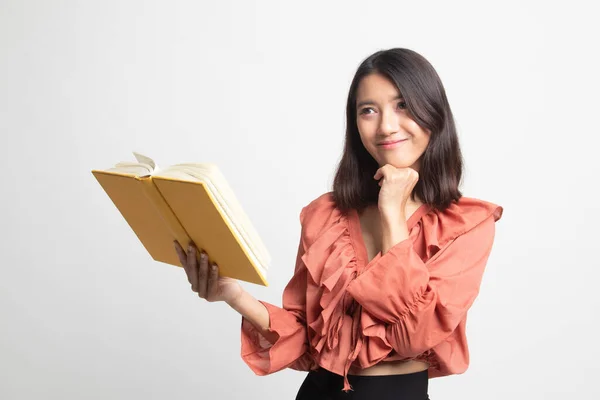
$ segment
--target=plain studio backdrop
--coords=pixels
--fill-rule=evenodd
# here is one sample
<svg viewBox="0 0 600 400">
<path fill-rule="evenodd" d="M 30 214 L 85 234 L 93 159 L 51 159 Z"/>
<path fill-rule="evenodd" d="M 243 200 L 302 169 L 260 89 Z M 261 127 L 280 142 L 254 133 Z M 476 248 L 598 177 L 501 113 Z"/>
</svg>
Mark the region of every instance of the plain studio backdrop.
<svg viewBox="0 0 600 400">
<path fill-rule="evenodd" d="M 466 163 L 462 193 L 504 206 L 479 296 L 470 311 L 467 329 L 472 363 L 466 373 L 430 380 L 431 399 L 533 399 L 600 398 L 600 387 L 593 380 L 598 374 L 598 204 L 598 72 L 600 68 L 597 39 L 600 34 L 592 8 L 579 1 L 563 2 L 370 2 L 187 1 L 0 1 L 0 169 L 1 173 L 0 390 L 1 399 L 293 399 L 306 373 L 287 369 L 265 377 L 256 376 L 240 358 L 240 315 L 223 303 L 209 304 L 192 292 L 183 269 L 153 261 L 89 170 L 133 159 L 132 150 L 151 156 L 162 166 L 183 162 L 214 162 L 219 166 L 273 256 L 268 288 L 244 283 L 243 287 L 256 297 L 280 306 L 282 290 L 293 272 L 300 229 L 299 212 L 303 206 L 330 188 L 343 145 L 346 100 L 351 79 L 360 62 L 374 51 L 395 47 L 408 47 L 424 55 L 440 74 L 455 116 Z"/>
</svg>

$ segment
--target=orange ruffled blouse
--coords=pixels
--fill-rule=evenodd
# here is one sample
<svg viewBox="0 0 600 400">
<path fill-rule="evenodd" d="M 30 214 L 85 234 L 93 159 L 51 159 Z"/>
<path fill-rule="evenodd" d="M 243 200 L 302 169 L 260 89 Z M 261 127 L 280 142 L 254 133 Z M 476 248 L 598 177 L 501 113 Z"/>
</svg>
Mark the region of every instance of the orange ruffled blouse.
<svg viewBox="0 0 600 400">
<path fill-rule="evenodd" d="M 308 372 L 321 367 L 344 377 L 343 391 L 351 389 L 347 376 L 351 365 L 363 370 L 380 362 L 400 360 L 421 360 L 429 363 L 428 378 L 461 373 L 468 369 L 469 355 L 465 331 L 467 312 L 478 294 L 485 266 L 491 251 L 495 233 L 495 222 L 501 218 L 503 207 L 481 200 L 464 197 L 442 212 L 423 204 L 408 219 L 409 238 L 395 244 L 384 254 L 379 253 L 369 262 L 357 210 L 345 214 L 335 207 L 331 191 L 320 196 L 300 211 L 301 234 L 294 274 L 284 289 L 281 308 L 261 300 L 269 314 L 269 330 L 278 334 L 278 339 L 272 344 L 243 316 L 241 324 L 241 358 L 258 375 L 265 375 L 287 368 Z"/>
</svg>

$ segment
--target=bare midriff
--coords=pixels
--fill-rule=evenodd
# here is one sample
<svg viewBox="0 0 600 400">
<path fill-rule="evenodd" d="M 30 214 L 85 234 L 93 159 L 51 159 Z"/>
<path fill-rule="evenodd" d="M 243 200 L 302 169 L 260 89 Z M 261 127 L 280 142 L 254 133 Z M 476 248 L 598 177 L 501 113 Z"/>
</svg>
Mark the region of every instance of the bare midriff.
<svg viewBox="0 0 600 400">
<path fill-rule="evenodd" d="M 399 361 L 381 362 L 368 368 L 363 369 L 359 369 L 353 366 L 349 370 L 348 375 L 367 375 L 365 376 L 374 375 L 394 375 L 414 373 L 423 371 L 429 369 L 429 365 L 427 362 L 412 360 L 407 361 Z"/>
</svg>

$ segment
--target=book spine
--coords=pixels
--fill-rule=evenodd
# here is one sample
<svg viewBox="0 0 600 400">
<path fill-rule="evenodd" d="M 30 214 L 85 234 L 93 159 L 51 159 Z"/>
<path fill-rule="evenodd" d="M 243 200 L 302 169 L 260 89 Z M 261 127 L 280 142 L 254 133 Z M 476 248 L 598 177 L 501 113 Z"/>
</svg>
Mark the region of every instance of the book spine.
<svg viewBox="0 0 600 400">
<path fill-rule="evenodd" d="M 144 193 L 149 199 L 163 219 L 165 223 L 169 228 L 174 239 L 178 241 L 181 246 L 185 249 L 191 240 L 190 237 L 183 227 L 179 220 L 154 183 L 151 176 L 149 177 L 144 177 L 139 179 L 144 190 Z"/>
</svg>

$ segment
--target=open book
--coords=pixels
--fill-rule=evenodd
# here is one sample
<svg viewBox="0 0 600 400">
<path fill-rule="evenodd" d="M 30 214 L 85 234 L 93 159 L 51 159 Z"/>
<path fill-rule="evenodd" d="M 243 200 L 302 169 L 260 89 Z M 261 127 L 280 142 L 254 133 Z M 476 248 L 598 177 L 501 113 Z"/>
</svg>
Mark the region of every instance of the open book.
<svg viewBox="0 0 600 400">
<path fill-rule="evenodd" d="M 173 244 L 176 239 L 185 250 L 189 242 L 193 241 L 199 249 L 203 249 L 209 254 L 209 261 L 217 264 L 221 275 L 268 287 L 266 277 L 271 258 L 267 250 L 217 166 L 211 163 L 187 163 L 174 165 L 160 170 L 152 159 L 134 152 L 137 162 L 122 162 L 107 170 L 92 170 L 93 174 L 154 260 L 177 266 L 181 265 Z"/>
</svg>

